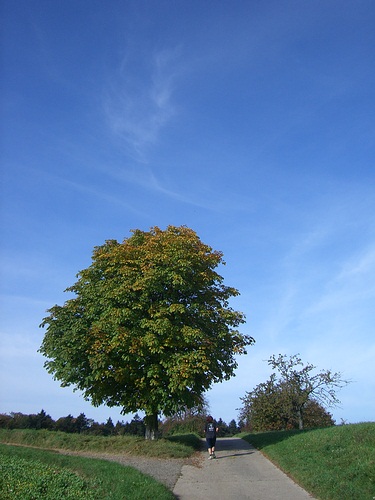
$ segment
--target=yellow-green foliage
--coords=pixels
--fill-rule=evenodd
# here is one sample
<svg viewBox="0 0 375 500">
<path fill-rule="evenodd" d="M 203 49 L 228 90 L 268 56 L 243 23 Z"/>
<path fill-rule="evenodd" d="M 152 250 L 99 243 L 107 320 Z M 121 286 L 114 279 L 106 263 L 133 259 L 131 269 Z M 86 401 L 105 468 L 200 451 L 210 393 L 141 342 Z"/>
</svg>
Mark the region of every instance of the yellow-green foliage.
<svg viewBox="0 0 375 500">
<path fill-rule="evenodd" d="M 156 418 L 159 411 L 169 416 L 186 407 L 191 408 L 201 401 L 201 396 L 215 382 L 226 380 L 232 376 L 237 365 L 237 355 L 247 352 L 245 347 L 254 343 L 254 338 L 240 333 L 237 329 L 245 320 L 243 313 L 228 307 L 228 300 L 240 294 L 235 288 L 224 285 L 223 278 L 214 269 L 224 263 L 222 254 L 203 243 L 194 231 L 184 226 L 179 227 L 170 226 L 164 231 L 154 226 L 149 232 L 134 230 L 132 236 L 121 243 L 111 240 L 94 249 L 91 266 L 79 273 L 77 282 L 66 290 L 76 295 L 61 306 L 54 305 L 40 326 L 47 327 L 40 351 L 47 359 L 45 365 L 48 371 L 65 386 L 74 385 L 95 405 L 104 404 L 122 407 L 124 414 L 142 410 L 147 416 Z"/>
</svg>

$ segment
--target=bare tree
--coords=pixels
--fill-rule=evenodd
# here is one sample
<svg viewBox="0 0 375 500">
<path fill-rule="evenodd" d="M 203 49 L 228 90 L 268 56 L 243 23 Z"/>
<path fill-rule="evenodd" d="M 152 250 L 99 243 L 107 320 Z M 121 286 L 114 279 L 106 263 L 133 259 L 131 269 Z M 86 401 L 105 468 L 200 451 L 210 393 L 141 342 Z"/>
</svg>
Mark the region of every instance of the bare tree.
<svg viewBox="0 0 375 500">
<path fill-rule="evenodd" d="M 321 421 L 330 422 L 325 408 L 338 406 L 340 402 L 336 395 L 336 391 L 347 385 L 350 381 L 344 380 L 340 372 L 335 373 L 330 370 L 315 371 L 316 367 L 310 363 L 304 364 L 298 354 L 288 357 L 279 353 L 279 356 L 273 355 L 269 358 L 268 363 L 279 375 L 272 373 L 270 378 L 267 382 L 260 384 L 242 399 L 244 405 L 241 411 L 241 418 L 254 423 L 261 428 L 286 428 L 296 422 L 300 430 L 304 429 L 304 414 L 309 405 L 314 403 L 321 417 Z"/>
</svg>

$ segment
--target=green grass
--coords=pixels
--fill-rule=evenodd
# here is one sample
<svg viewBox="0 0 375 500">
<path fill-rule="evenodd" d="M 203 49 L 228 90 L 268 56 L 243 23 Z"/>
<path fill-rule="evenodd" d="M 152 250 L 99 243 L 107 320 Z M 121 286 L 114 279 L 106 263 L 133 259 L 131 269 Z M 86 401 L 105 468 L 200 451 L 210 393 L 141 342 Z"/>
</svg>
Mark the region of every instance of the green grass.
<svg viewBox="0 0 375 500">
<path fill-rule="evenodd" d="M 316 497 L 322 500 L 372 500 L 375 496 L 375 423 L 362 423 L 305 431 L 289 431 L 249 434 L 240 436 L 262 451 L 269 458 L 283 470 L 296 480 L 299 484 Z"/>
<path fill-rule="evenodd" d="M 152 441 L 146 441 L 144 438 L 132 436 L 115 436 L 111 437 L 93 436 L 82 434 L 72 434 L 43 430 L 12 430 L 0 429 L 0 442 L 3 443 L 37 447 L 51 450 L 58 449 L 74 451 L 87 451 L 116 454 L 121 453 L 163 458 L 185 458 L 191 456 L 195 449 L 199 449 L 200 439 L 194 434 L 175 436 L 169 438 Z"/>
<path fill-rule="evenodd" d="M 177 434 L 169 436 L 165 439 L 172 443 L 174 443 L 186 446 L 190 449 L 196 450 L 197 451 L 201 451 L 203 448 L 203 444 L 201 438 L 196 434 Z"/>
<path fill-rule="evenodd" d="M 81 498 L 87 500 L 145 500 L 149 499 L 158 500 L 171 500 L 175 497 L 164 485 L 130 467 L 125 467 L 117 463 L 101 460 L 61 455 L 55 452 L 17 446 L 0 445 L 0 498 L 6 500 L 33 500 L 41 498 L 48 500 L 73 500 Z"/>
<path fill-rule="evenodd" d="M 132 468 L 104 460 L 62 455 L 52 450 L 66 450 L 73 451 L 137 455 L 162 458 L 183 458 L 188 457 L 201 447 L 201 439 L 194 434 L 178 435 L 152 442 L 132 436 L 122 436 L 108 437 L 73 434 L 43 430 L 8 430 L 0 429 L 0 442 L 5 443 L 0 445 L 0 498 L 5 500 L 12 499 L 32 500 L 41 498 L 53 500 L 88 499 L 139 500 L 144 499 L 169 500 L 174 498 L 173 494 L 162 484 Z"/>
</svg>

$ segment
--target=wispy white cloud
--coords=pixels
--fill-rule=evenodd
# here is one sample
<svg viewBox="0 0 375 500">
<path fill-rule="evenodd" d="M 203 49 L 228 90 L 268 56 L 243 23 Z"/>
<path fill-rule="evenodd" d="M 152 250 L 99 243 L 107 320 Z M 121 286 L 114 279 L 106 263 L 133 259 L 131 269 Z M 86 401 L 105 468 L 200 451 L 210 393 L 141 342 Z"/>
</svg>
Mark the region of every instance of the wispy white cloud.
<svg viewBox="0 0 375 500">
<path fill-rule="evenodd" d="M 348 340 L 354 333 L 358 337 L 363 337 L 368 334 L 368 317 L 374 317 L 373 304 L 375 297 L 375 243 L 372 237 L 372 222 L 368 217 L 369 206 L 362 191 L 362 200 L 358 198 L 358 203 L 339 204 L 335 196 L 323 200 L 316 210 L 301 217 L 300 231 L 291 231 L 287 249 L 279 257 L 279 274 L 267 291 L 272 309 L 272 314 L 264 315 L 261 325 L 261 330 L 267 337 L 279 342 L 286 338 L 297 338 L 299 345 L 312 345 L 329 334 L 333 343 Z"/>
<path fill-rule="evenodd" d="M 109 193 L 102 187 L 95 187 L 72 181 L 66 179 L 62 179 L 61 182 L 73 189 L 95 197 L 100 199 L 105 202 L 119 206 L 140 216 L 146 216 L 145 212 L 143 212 L 135 208 L 132 204 L 127 202 L 123 199 L 119 197 Z"/>
<path fill-rule="evenodd" d="M 337 278 L 339 280 L 345 280 L 362 276 L 367 276 L 371 273 L 375 273 L 375 244 L 368 247 L 356 255 L 352 257 L 349 261 L 345 262 L 340 273 Z"/>
<path fill-rule="evenodd" d="M 211 210 L 220 211 L 220 207 L 216 201 L 212 201 L 211 196 L 203 196 L 199 197 L 195 196 L 189 196 L 185 191 L 183 192 L 177 188 L 169 187 L 170 182 L 163 180 L 156 176 L 155 172 L 150 169 L 146 169 L 143 176 L 137 176 L 137 180 L 143 187 L 161 195 L 165 196 L 179 202 L 201 208 Z"/>
<path fill-rule="evenodd" d="M 181 184 L 174 174 L 173 169 L 166 172 L 156 172 L 156 169 L 142 163 L 133 162 L 133 164 L 119 167 L 112 166 L 110 167 L 103 166 L 99 168 L 103 173 L 124 184 L 132 184 L 156 195 L 173 200 L 177 202 L 195 207 L 217 212 L 228 211 L 228 203 L 224 196 L 218 199 L 215 192 L 209 186 L 197 184 L 193 189 L 190 184 L 187 190 L 185 184 Z M 241 197 L 237 195 L 235 201 L 231 201 L 232 210 L 237 208 L 241 202 Z M 83 185 L 81 189 L 86 189 Z"/>
<path fill-rule="evenodd" d="M 104 105 L 107 121 L 112 132 L 123 140 L 129 154 L 139 160 L 144 161 L 147 148 L 151 145 L 156 143 L 162 129 L 176 113 L 176 106 L 173 102 L 172 97 L 176 77 L 178 73 L 177 64 L 179 56 L 179 49 L 160 51 L 152 56 L 137 62 L 137 74 L 132 67 L 132 62 L 125 58 L 118 76 L 112 80 L 111 84 L 106 96 Z M 140 72 L 139 65 L 143 66 Z"/>
<path fill-rule="evenodd" d="M 341 264 L 339 272 L 328 280 L 325 288 L 320 295 L 318 299 L 311 307 L 309 312 L 313 313 L 326 310 L 343 309 L 343 314 L 346 314 L 350 305 L 357 302 L 362 302 L 363 306 L 370 299 L 375 298 L 375 246 L 373 245 L 361 251 L 353 254 Z"/>
</svg>

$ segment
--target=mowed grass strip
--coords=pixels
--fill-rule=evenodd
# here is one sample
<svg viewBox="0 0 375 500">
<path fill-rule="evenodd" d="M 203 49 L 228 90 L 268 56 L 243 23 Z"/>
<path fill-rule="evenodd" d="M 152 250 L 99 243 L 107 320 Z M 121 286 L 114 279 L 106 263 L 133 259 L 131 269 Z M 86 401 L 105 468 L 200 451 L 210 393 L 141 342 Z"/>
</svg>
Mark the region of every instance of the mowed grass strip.
<svg viewBox="0 0 375 500">
<path fill-rule="evenodd" d="M 45 449 L 57 449 L 75 451 L 87 451 L 116 454 L 120 453 L 152 457 L 165 458 L 185 458 L 191 456 L 194 452 L 201 444 L 199 437 L 193 434 L 184 435 L 152 441 L 146 441 L 144 438 L 132 436 L 96 436 L 81 434 L 72 434 L 61 432 L 42 430 L 21 430 L 17 429 L 13 430 L 0 429 L 0 442 L 3 443 L 37 447 Z"/>
<path fill-rule="evenodd" d="M 369 423 L 353 424 L 320 429 L 301 431 L 288 431 L 248 434 L 240 436 L 259 449 L 270 459 L 308 491 L 316 497 L 322 500 L 372 500 L 375 496 L 375 423 Z"/>
<path fill-rule="evenodd" d="M 164 485 L 132 468 L 104 460 L 76 457 L 61 455 L 55 452 L 19 446 L 0 445 L 0 498 L 7 500 L 31 500 L 37 498 L 42 498 L 48 500 L 73 500 L 81 498 L 87 500 L 142 500 L 146 499 L 161 500 L 171 500 L 175 497 Z"/>
</svg>

